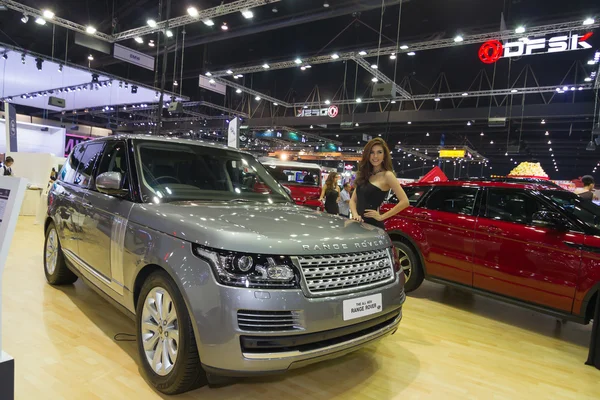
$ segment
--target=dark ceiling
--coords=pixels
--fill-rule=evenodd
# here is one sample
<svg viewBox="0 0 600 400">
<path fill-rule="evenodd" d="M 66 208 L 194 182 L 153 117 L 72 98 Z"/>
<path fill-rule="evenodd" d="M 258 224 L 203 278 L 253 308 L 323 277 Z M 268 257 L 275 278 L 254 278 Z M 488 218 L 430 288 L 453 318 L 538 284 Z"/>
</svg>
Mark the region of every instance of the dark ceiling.
<svg viewBox="0 0 600 400">
<path fill-rule="evenodd" d="M 381 46 L 394 45 L 398 27 L 399 2 L 387 0 L 382 20 L 381 0 L 330 0 L 327 9 L 323 5 L 326 0 L 284 0 L 254 9 L 254 19 L 246 20 L 238 13 L 215 18 L 215 26 L 209 28 L 200 22 L 185 26 L 185 37 L 183 83 L 180 74 L 183 28 L 174 29 L 175 37 L 168 42 L 169 49 L 166 88 L 171 91 L 174 80 L 179 80 L 184 94 L 192 100 L 202 100 L 239 108 L 239 98 L 233 93 L 227 99 L 198 87 L 198 76 L 205 72 L 331 53 L 337 51 L 377 48 L 382 25 Z M 553 178 L 569 179 L 589 173 L 600 160 L 597 153 L 584 150 L 591 137 L 594 92 L 588 91 L 542 97 L 538 95 L 518 95 L 497 99 L 503 108 L 512 105 L 518 111 L 520 107 L 550 103 L 539 113 L 511 112 L 507 126 L 492 128 L 488 126 L 485 110 L 490 108 L 490 98 L 462 100 L 460 118 L 444 119 L 433 116 L 427 121 L 416 120 L 409 126 L 405 120 L 366 121 L 351 131 L 341 130 L 333 125 L 323 128 L 297 124 L 297 128 L 344 142 L 342 147 L 357 146 L 363 133 L 384 136 L 390 143 L 408 146 L 439 145 L 442 133 L 449 145 L 467 144 L 489 158 L 492 173 L 507 174 L 517 161 L 538 159 Z M 514 83 L 521 72 L 530 67 L 526 84 L 521 76 L 517 86 L 531 86 L 534 76 L 540 85 L 577 84 L 593 70 L 585 64 L 593 50 L 499 61 L 495 66 L 484 66 L 477 57 L 478 44 L 419 52 L 415 57 L 400 56 L 397 63 L 386 59 L 380 62 L 380 70 L 397 81 L 409 84 L 414 94 L 428 93 L 443 73 L 451 91 L 476 90 L 479 84 L 478 75 L 482 70 L 494 81 L 494 88 L 505 88 Z M 519 25 L 535 26 L 600 16 L 600 1 L 584 0 L 567 3 L 561 0 L 408 0 L 403 3 L 399 37 L 403 43 L 452 37 L 457 34 L 470 34 L 499 31 L 502 12 L 509 30 Z M 317 86 L 322 98 L 332 98 L 344 82 L 351 95 L 371 92 L 371 76 L 351 61 L 318 65 L 304 72 L 296 68 L 245 75 L 243 84 L 274 97 L 299 102 L 305 101 Z M 56 15 L 84 25 L 93 24 L 99 31 L 110 34 L 146 25 L 147 18 L 159 19 L 159 0 L 104 1 L 64 0 L 50 6 Z M 10 10 L 0 12 L 0 41 L 32 51 L 64 59 L 67 40 L 66 29 L 48 24 L 40 27 L 31 20 L 25 25 L 20 22 L 20 13 Z M 155 73 L 95 53 L 93 68 L 148 84 L 155 84 Z M 202 9 L 218 6 L 220 1 L 206 0 L 186 1 L 172 0 L 171 17 L 185 15 L 189 5 Z M 90 49 L 73 44 L 72 33 L 68 43 L 68 60 L 87 67 Z M 422 174 L 422 164 L 409 163 L 399 155 L 395 159 L 398 174 L 414 177 Z M 424 102 L 419 111 L 453 110 L 458 101 Z M 148 36 L 142 45 L 131 39 L 120 44 L 155 55 L 158 49 L 148 48 Z M 40 9 L 50 7 L 46 0 L 21 0 L 24 4 Z M 416 107 L 410 101 L 395 105 L 394 111 L 412 112 Z M 506 156 L 507 145 L 519 145 L 519 154 Z M 264 110 L 257 110 L 255 117 L 272 117 Z M 595 50 L 600 47 L 600 36 L 591 40 Z M 358 120 L 367 110 L 364 104 L 356 113 Z M 374 103 L 368 110 L 371 114 L 380 112 Z M 230 29 L 224 33 L 219 27 L 225 21 Z M 167 0 L 163 0 L 162 19 L 164 19 Z M 177 60 L 177 73 L 173 78 L 174 60 Z M 570 107 L 562 116 L 555 112 Z M 557 162 L 559 173 L 554 170 L 553 158 Z"/>
</svg>

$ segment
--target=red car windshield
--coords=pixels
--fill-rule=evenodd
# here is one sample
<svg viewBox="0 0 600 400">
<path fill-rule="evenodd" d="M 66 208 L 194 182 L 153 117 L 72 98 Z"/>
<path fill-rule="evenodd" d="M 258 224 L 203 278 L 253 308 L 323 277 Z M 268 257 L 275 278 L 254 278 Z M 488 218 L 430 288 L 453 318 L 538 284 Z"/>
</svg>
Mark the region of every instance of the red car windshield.
<svg viewBox="0 0 600 400">
<path fill-rule="evenodd" d="M 320 182 L 320 169 L 304 169 L 300 168 L 283 166 L 267 165 L 266 168 L 275 179 L 282 184 L 293 184 L 318 187 Z"/>
</svg>

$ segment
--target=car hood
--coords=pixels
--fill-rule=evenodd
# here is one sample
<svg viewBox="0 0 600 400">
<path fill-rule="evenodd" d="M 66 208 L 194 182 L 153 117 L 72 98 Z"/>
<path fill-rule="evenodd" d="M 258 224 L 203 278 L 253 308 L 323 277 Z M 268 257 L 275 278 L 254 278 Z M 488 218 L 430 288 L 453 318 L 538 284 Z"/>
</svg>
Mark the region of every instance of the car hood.
<svg viewBox="0 0 600 400">
<path fill-rule="evenodd" d="M 319 254 L 334 254 L 369 250 L 390 247 L 391 243 L 388 236 L 383 230 L 367 224 L 355 222 L 342 217 L 329 215 L 303 207 L 292 205 L 278 205 L 258 204 L 246 205 L 211 202 L 179 202 L 175 203 L 135 205 L 130 215 L 130 221 L 187 241 L 212 248 L 252 253 L 286 255 Z"/>
</svg>

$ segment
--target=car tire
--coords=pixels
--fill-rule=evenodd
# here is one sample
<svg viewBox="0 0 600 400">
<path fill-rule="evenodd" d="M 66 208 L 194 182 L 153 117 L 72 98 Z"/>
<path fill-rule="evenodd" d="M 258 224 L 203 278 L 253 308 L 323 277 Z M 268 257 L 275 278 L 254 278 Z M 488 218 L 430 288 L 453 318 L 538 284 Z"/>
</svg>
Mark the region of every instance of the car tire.
<svg viewBox="0 0 600 400">
<path fill-rule="evenodd" d="M 420 259 L 412 248 L 404 242 L 394 241 L 394 245 L 398 255 L 398 261 L 400 264 L 400 269 L 405 275 L 405 284 L 404 289 L 407 293 L 415 290 L 420 287 L 424 279 L 424 272 L 420 262 Z"/>
<path fill-rule="evenodd" d="M 74 283 L 79 278 L 67 267 L 66 263 L 60 242 L 59 236 L 54 223 L 50 223 L 46 230 L 44 246 L 44 271 L 48 283 L 54 286 L 70 284 Z"/>
<path fill-rule="evenodd" d="M 191 320 L 182 296 L 173 280 L 166 272 L 161 270 L 153 273 L 148 277 L 142 286 L 136 309 L 137 331 L 137 346 L 143 373 L 147 381 L 160 392 L 169 395 L 180 394 L 207 384 L 207 376 L 201 365 Z"/>
</svg>

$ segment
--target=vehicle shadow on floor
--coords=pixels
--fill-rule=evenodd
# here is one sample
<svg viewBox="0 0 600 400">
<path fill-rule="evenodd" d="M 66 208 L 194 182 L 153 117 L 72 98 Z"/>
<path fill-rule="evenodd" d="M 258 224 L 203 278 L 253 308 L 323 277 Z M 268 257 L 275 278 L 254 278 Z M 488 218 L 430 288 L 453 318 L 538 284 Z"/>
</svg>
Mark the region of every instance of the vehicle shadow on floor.
<svg viewBox="0 0 600 400">
<path fill-rule="evenodd" d="M 381 395 L 380 399 L 385 400 L 396 396 L 400 382 L 401 389 L 408 387 L 416 378 L 420 370 L 420 364 L 415 355 L 403 347 L 394 346 L 394 356 L 402 360 L 402 365 L 410 365 L 409 369 L 399 374 L 393 371 L 382 370 L 379 360 L 386 357 L 376 357 L 373 353 L 386 344 L 378 341 L 362 349 L 339 358 L 292 370 L 284 374 L 232 379 L 217 387 L 206 386 L 176 397 L 183 399 L 230 399 L 239 397 L 240 392 L 245 392 L 244 400 L 257 399 L 264 400 L 262 393 L 269 393 L 270 397 L 284 397 L 291 389 L 296 394 L 304 388 L 309 388 L 306 392 L 313 399 L 343 398 L 346 392 L 356 393 L 358 387 L 372 381 L 374 376 L 378 375 L 378 391 Z M 85 316 L 138 365 L 138 371 L 141 377 L 136 342 L 115 340 L 115 336 L 123 334 L 135 335 L 135 322 L 117 309 L 79 279 L 74 285 L 47 288 L 51 290 L 61 290 Z M 393 390 L 383 387 L 390 379 L 394 379 Z M 164 399 L 172 399 L 172 396 L 166 396 L 155 391 L 156 395 Z M 124 339 L 136 339 L 133 335 Z M 382 353 L 389 352 L 383 348 Z M 254 387 L 261 384 L 261 388 Z M 53 323 L 45 320 L 47 324 Z"/>
<path fill-rule="evenodd" d="M 443 285 L 436 283 L 425 281 L 421 287 L 408 295 L 413 298 L 426 299 L 438 302 L 454 308 L 473 313 L 492 320 L 543 335 L 554 338 L 587 348 L 590 340 L 592 324 L 584 325 L 574 322 L 568 322 L 564 323 L 555 317 L 473 293 L 467 290 Z"/>
</svg>

